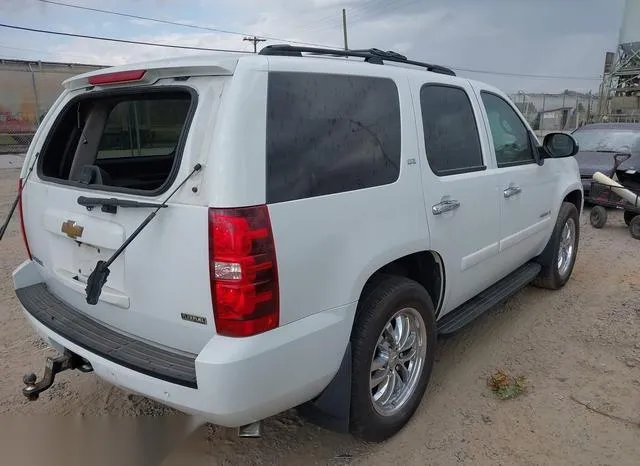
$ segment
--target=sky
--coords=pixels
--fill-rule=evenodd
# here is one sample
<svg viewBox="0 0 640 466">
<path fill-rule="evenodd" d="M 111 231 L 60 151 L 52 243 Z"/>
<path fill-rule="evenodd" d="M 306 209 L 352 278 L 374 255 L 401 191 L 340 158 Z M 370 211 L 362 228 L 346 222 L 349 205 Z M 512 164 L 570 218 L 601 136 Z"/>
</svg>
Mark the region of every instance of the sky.
<svg viewBox="0 0 640 466">
<path fill-rule="evenodd" d="M 35 0 L 0 0 L 0 23 L 26 27 L 149 42 L 251 51 L 254 45 L 242 40 L 245 34 L 273 39 L 258 45 L 298 41 L 333 47 L 343 47 L 342 8 L 347 10 L 348 48 L 376 48 L 396 51 L 413 59 L 453 67 L 459 75 L 487 82 L 507 92 L 560 92 L 566 89 L 585 91 L 598 89 L 606 51 L 616 51 L 625 0 L 106 0 L 57 0 L 66 3 L 236 32 L 232 34 L 157 23 L 54 5 Z M 184 54 L 210 53 L 106 42 L 87 39 L 61 37 L 0 27 L 0 58 L 113 65 Z"/>
</svg>

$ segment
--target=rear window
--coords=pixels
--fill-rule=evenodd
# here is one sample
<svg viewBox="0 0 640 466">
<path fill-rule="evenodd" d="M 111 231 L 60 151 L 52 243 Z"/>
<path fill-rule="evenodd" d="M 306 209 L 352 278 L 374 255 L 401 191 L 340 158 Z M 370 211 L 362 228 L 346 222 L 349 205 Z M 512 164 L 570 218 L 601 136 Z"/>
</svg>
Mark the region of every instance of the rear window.
<svg viewBox="0 0 640 466">
<path fill-rule="evenodd" d="M 132 191 L 144 194 L 157 194 L 165 190 L 171 183 L 175 174 L 195 103 L 193 94 L 188 90 L 159 88 L 155 90 L 104 93 L 82 97 L 73 101 L 60 113 L 45 142 L 40 156 L 39 171 L 42 178 L 65 183 L 78 183 L 98 189 Z"/>
<path fill-rule="evenodd" d="M 427 84 L 422 86 L 420 93 L 421 108 L 425 146 L 428 162 L 433 172 L 439 176 L 445 176 L 476 171 L 484 169 L 482 153 L 476 120 L 469 97 L 464 89 L 448 85 L 432 84 Z"/>
<path fill-rule="evenodd" d="M 325 195 L 389 184 L 397 180 L 399 173 L 401 146 L 400 111 L 398 89 L 391 79 L 356 76 L 282 72 L 273 72 L 269 74 L 267 120 L 267 202 L 273 203 Z"/>
</svg>

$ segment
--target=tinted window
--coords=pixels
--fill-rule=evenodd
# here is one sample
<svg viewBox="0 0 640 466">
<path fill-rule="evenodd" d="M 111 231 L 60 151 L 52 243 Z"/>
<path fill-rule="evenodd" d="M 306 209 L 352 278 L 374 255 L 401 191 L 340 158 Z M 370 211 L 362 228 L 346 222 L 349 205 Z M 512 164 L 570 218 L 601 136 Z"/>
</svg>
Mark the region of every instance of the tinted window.
<svg viewBox="0 0 640 466">
<path fill-rule="evenodd" d="M 441 85 L 424 85 L 421 90 L 421 108 L 424 132 L 425 145 L 428 161 L 431 168 L 437 175 L 446 175 L 476 170 L 484 168 L 480 143 L 476 122 L 471 103 L 466 92 L 462 89 L 454 87 Z"/>
<path fill-rule="evenodd" d="M 110 111 L 98 148 L 97 159 L 140 156 L 149 156 L 168 155 L 174 152 L 180 137 L 190 105 L 190 99 L 176 100 L 167 99 L 163 100 L 128 100 L 117 103 Z"/>
<path fill-rule="evenodd" d="M 267 201 L 271 203 L 330 194 L 393 183 L 399 175 L 401 137 L 399 99 L 395 83 L 388 79 L 340 75 L 274 72 L 269 75 L 267 134 Z"/>
<path fill-rule="evenodd" d="M 532 162 L 535 160 L 530 141 L 528 130 L 511 106 L 502 98 L 490 93 L 482 92 L 481 94 L 483 103 L 488 117 L 494 145 L 497 162 L 499 167 Z"/>
</svg>

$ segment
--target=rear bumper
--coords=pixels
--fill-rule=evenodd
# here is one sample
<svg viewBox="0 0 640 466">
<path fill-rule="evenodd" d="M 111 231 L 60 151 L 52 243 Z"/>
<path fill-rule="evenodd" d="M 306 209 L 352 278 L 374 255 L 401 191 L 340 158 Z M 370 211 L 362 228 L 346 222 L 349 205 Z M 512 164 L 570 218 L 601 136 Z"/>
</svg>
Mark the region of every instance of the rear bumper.
<svg viewBox="0 0 640 466">
<path fill-rule="evenodd" d="M 339 368 L 349 337 L 355 304 L 316 314 L 263 334 L 248 338 L 231 338 L 214 336 L 197 355 L 185 354 L 125 335 L 79 313 L 48 292 L 40 277 L 38 264 L 28 260 L 14 272 L 14 284 L 24 312 L 34 329 L 58 349 L 66 348 L 89 361 L 98 376 L 117 386 L 143 395 L 218 425 L 236 427 L 266 418 L 311 400 L 327 386 Z"/>
<path fill-rule="evenodd" d="M 102 324 L 78 311 L 52 294 L 43 282 L 26 287 L 17 289 L 16 294 L 24 309 L 32 318 L 57 335 L 81 347 L 89 349 L 95 354 L 117 364 L 162 380 L 192 388 L 197 388 L 195 365 L 196 355 L 180 352 L 148 343 L 118 332 Z"/>
</svg>

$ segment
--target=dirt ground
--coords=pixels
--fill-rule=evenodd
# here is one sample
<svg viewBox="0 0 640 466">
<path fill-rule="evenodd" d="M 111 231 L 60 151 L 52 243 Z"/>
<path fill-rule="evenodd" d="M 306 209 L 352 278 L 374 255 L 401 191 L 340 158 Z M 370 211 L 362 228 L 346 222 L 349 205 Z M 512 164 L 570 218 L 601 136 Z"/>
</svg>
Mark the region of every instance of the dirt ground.
<svg viewBox="0 0 640 466">
<path fill-rule="evenodd" d="M 596 231 L 588 224 L 588 214 L 582 217 L 582 237 L 573 277 L 564 289 L 555 293 L 528 287 L 501 307 L 489 312 L 458 334 L 439 343 L 437 360 L 431 382 L 420 408 L 409 425 L 390 441 L 379 445 L 364 444 L 303 422 L 292 410 L 266 422 L 261 439 L 238 439 L 233 431 L 203 425 L 173 451 L 163 464 L 180 465 L 245 464 L 356 464 L 379 465 L 395 464 L 438 465 L 640 465 L 640 242 L 631 238 L 619 213 L 613 212 L 605 229 Z M 36 402 L 27 402 L 20 392 L 24 372 L 42 372 L 44 357 L 51 352 L 34 334 L 21 313 L 12 287 L 11 271 L 26 257 L 15 218 L 0 247 L 0 376 L 3 380 L 0 390 L 0 412 L 4 419 L 29 419 L 72 417 L 117 419 L 176 413 L 149 400 L 128 394 L 99 380 L 95 375 L 67 372 L 59 375 L 54 386 Z M 527 391 L 515 399 L 500 401 L 487 389 L 487 377 L 499 368 L 526 377 Z M 8 164 L 0 170 L 0 212 L 3 218 L 13 199 L 18 171 Z M 56 458 L 56 451 L 51 451 L 49 458 Z"/>
</svg>

